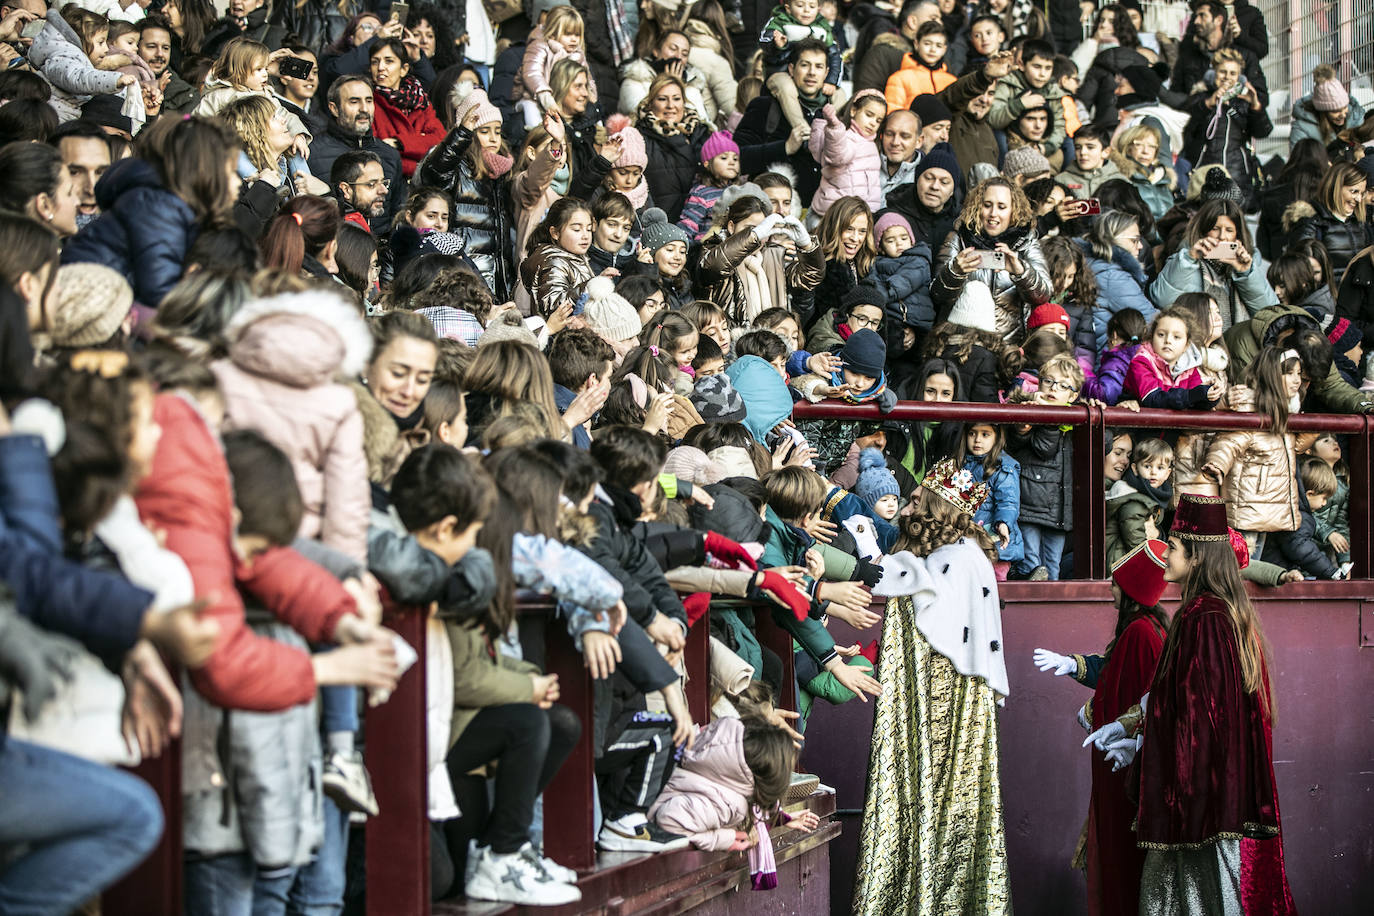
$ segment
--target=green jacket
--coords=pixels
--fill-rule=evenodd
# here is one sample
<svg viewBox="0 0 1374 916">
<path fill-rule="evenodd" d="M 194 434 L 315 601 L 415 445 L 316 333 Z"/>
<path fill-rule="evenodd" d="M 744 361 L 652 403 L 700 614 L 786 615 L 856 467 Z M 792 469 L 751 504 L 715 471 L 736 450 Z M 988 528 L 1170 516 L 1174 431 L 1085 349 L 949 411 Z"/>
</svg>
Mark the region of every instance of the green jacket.
<svg viewBox="0 0 1374 916">
<path fill-rule="evenodd" d="M 1106 526 L 1105 541 L 1107 565 L 1109 569 L 1120 559 L 1147 539 L 1146 522 L 1152 518 L 1158 526 L 1160 519 L 1160 509 L 1151 498 L 1121 481 L 1117 481 L 1107 494 L 1105 506 L 1106 512 Z"/>
<path fill-rule="evenodd" d="M 785 522 L 769 507 L 765 507 L 764 551 L 759 561 L 759 568 L 795 565 L 805 567 L 805 552 L 814 545 L 810 536 Z M 823 667 L 835 654 L 833 640 L 820 621 L 812 617 L 799 622 L 788 609 L 773 604 L 770 608 L 775 623 L 793 636 L 797 643 Z M 810 593 L 813 582 L 808 577 L 805 590 Z"/>
<path fill-rule="evenodd" d="M 1049 115 L 1049 125 L 1046 133 L 1039 145 L 1040 152 L 1048 155 L 1061 148 L 1066 136 L 1063 108 L 1059 101 L 1064 95 L 1063 89 L 1053 79 L 1043 88 L 1033 90 L 1021 71 L 1013 71 L 995 84 L 992 104 L 986 117 L 987 122 L 995 129 L 1004 130 L 1024 113 L 1025 109 L 1020 96 L 1033 92 L 1044 97 Z"/>
<path fill-rule="evenodd" d="M 533 691 L 531 676 L 539 674 L 539 670 L 532 664 L 491 651 L 483 628 L 477 624 L 446 623 L 446 628 L 452 649 L 454 670 L 453 699 L 454 706 L 449 743 L 450 749 L 480 709 L 491 706 L 531 702 Z"/>
<path fill-rule="evenodd" d="M 1324 507 L 1313 512 L 1316 523 L 1317 540 L 1324 548 L 1329 548 L 1328 539 L 1334 533 L 1341 533 L 1348 541 L 1350 537 L 1348 512 L 1349 486 L 1345 481 L 1338 479 L 1338 488 L 1336 494 L 1330 498 Z M 1340 564 L 1349 561 L 1349 551 L 1342 554 L 1335 554 L 1336 562 Z"/>
<path fill-rule="evenodd" d="M 799 731 L 804 730 L 805 724 L 808 718 L 815 699 L 819 698 L 836 705 L 848 702 L 855 698 L 855 694 L 840 683 L 830 671 L 824 671 L 802 686 L 798 696 L 802 726 Z M 869 675 L 873 675 L 873 666 L 864 656 L 860 655 L 845 661 L 847 665 L 861 669 Z"/>
<path fill-rule="evenodd" d="M 1240 378 L 1256 358 L 1263 347 L 1272 344 L 1277 336 L 1288 328 L 1297 325 L 1317 327 L 1309 314 L 1299 306 L 1277 305 L 1262 309 L 1251 319 L 1235 325 L 1225 332 L 1224 339 L 1231 356 L 1231 372 L 1233 378 Z M 1368 393 L 1360 391 L 1343 380 L 1333 362 L 1326 378 L 1313 381 L 1309 393 L 1321 399 L 1327 409 L 1341 413 L 1366 413 L 1374 411 L 1374 402 Z"/>
</svg>

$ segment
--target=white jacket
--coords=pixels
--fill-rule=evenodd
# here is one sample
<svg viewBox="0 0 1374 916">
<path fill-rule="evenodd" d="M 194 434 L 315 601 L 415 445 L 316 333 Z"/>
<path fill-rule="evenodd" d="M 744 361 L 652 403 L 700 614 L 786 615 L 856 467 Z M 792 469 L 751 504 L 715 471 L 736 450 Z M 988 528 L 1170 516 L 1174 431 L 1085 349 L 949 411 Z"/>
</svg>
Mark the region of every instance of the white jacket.
<svg viewBox="0 0 1374 916">
<path fill-rule="evenodd" d="M 623 68 L 618 110 L 633 117 L 640 103 L 646 96 L 656 74 L 652 66 L 645 59 L 637 58 L 626 63 Z M 684 73 L 687 87 L 685 102 L 693 108 L 701 119 L 708 124 L 715 124 L 716 102 L 705 93 L 706 82 L 701 73 L 693 66 L 689 65 Z"/>
</svg>

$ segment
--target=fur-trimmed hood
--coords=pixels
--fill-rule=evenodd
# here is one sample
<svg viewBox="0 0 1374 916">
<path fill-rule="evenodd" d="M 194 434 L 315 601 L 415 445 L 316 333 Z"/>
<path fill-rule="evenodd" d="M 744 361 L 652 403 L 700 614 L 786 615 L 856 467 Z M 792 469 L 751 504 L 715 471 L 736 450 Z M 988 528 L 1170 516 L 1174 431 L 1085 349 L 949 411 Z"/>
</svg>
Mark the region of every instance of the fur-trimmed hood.
<svg viewBox="0 0 1374 916">
<path fill-rule="evenodd" d="M 794 218 L 800 219 L 802 212 L 802 207 L 800 195 L 796 193 L 798 182 L 796 170 L 789 162 L 783 161 L 769 164 L 766 170 L 785 177 L 794 190 L 790 215 Z"/>
<path fill-rule="evenodd" d="M 1312 204 L 1302 200 L 1297 200 L 1287 206 L 1282 215 L 1282 228 L 1285 233 L 1291 232 L 1302 220 L 1314 218 L 1319 214 Z"/>
<path fill-rule="evenodd" d="M 356 377 L 365 369 L 373 344 L 371 333 L 358 309 L 340 296 L 325 290 L 311 290 L 300 293 L 289 293 L 251 301 L 236 313 L 226 330 L 230 359 L 240 369 L 293 387 L 308 388 L 330 383 L 338 376 Z"/>
</svg>

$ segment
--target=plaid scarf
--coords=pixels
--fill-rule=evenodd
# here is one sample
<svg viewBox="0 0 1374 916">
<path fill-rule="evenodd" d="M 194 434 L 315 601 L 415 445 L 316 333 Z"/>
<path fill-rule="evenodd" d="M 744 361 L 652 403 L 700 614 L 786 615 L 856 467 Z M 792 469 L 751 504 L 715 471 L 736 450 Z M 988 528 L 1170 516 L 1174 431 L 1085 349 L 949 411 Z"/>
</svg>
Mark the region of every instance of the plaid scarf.
<svg viewBox="0 0 1374 916">
<path fill-rule="evenodd" d="M 413 113 L 428 104 L 428 98 L 421 83 L 416 77 L 408 75 L 402 79 L 397 89 L 389 89 L 379 85 L 374 88 L 374 92 L 385 100 L 391 107 L 408 114 Z"/>
<path fill-rule="evenodd" d="M 605 5 L 608 30 L 610 34 L 614 64 L 618 67 L 623 63 L 633 58 L 634 40 L 629 30 L 623 0 L 606 0 Z"/>
</svg>

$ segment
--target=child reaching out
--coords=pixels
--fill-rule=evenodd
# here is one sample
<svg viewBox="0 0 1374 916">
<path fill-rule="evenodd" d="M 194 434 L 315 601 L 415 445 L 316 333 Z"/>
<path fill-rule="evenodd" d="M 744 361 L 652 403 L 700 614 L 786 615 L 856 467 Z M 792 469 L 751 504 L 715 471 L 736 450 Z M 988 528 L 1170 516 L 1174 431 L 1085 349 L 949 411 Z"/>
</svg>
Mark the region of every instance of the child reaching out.
<svg viewBox="0 0 1374 916">
<path fill-rule="evenodd" d="M 821 182 L 813 199 L 807 224 L 813 229 L 828 209 L 839 199 L 849 196 L 861 197 L 872 211 L 880 210 L 884 201 L 880 173 L 881 159 L 874 140 L 887 113 L 887 103 L 881 92 L 872 89 L 859 92 L 851 102 L 844 118 L 837 117 L 834 105 L 826 105 L 821 112 L 822 117 L 813 122 L 809 145 L 812 156 L 822 167 Z"/>
<path fill-rule="evenodd" d="M 1020 562 L 1024 557 L 1025 549 L 1018 521 L 1021 512 L 1020 463 L 1004 450 L 1006 442 L 1003 427 L 987 423 L 972 423 L 966 429 L 964 468 L 972 474 L 975 482 L 985 482 L 989 487 L 989 496 L 974 515 L 974 522 L 984 528 L 994 540 L 1000 562 L 993 566 L 1000 580 L 1005 578 L 1009 564 Z"/>
<path fill-rule="evenodd" d="M 788 122 L 794 130 L 800 129 L 803 139 L 809 139 L 812 127 L 806 123 L 800 104 L 797 88 L 787 69 L 794 61 L 792 46 L 803 40 L 812 39 L 822 42 L 827 48 L 827 72 L 821 92 L 836 106 L 842 106 L 845 98 L 839 88 L 842 72 L 842 56 L 830 24 L 819 16 L 819 3 L 815 0 L 788 0 L 774 8 L 760 35 L 760 42 L 765 72 L 765 84 L 771 94 L 777 99 Z"/>
<path fill-rule="evenodd" d="M 139 82 L 133 75 L 102 70 L 99 66 L 108 53 L 108 19 L 72 4 L 62 11 L 62 26 L 49 22 L 35 39 L 28 55 L 29 62 L 54 87 L 51 103 L 63 122 L 81 117 L 81 107 L 95 95 L 116 93 Z"/>
<path fill-rule="evenodd" d="M 678 224 L 695 240 L 700 241 L 712 228 L 709 216 L 716 202 L 720 200 L 724 190 L 738 179 L 740 171 L 740 149 L 728 131 L 719 131 L 712 134 L 703 145 L 701 153 L 702 167 L 699 183 L 693 187 L 683 208 Z"/>
</svg>

